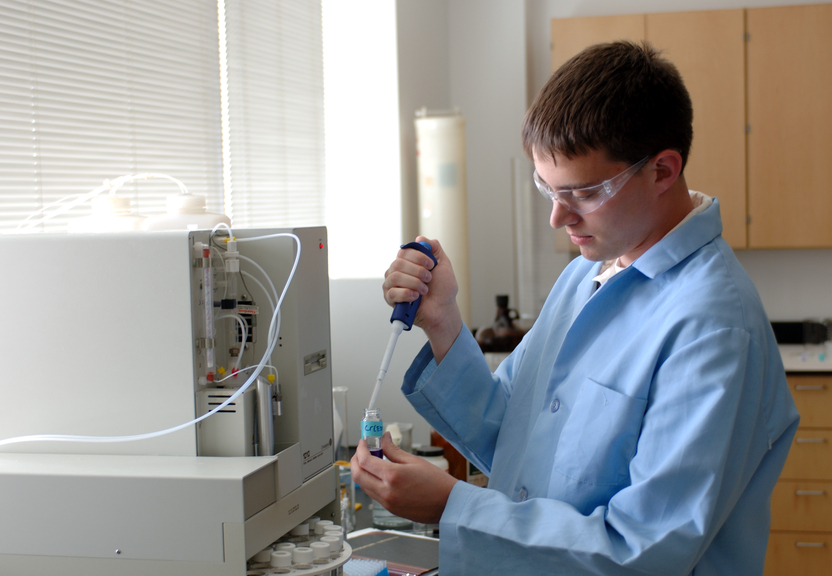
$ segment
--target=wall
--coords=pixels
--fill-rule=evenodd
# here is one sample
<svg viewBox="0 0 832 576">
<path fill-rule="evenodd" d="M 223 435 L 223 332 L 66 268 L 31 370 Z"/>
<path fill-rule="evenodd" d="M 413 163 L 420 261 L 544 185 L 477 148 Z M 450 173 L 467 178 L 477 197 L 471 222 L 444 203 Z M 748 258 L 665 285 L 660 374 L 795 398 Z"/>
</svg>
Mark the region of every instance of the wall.
<svg viewBox="0 0 832 576">
<path fill-rule="evenodd" d="M 447 0 L 398 0 L 397 5 L 397 33 L 399 77 L 399 104 L 402 182 L 402 243 L 412 241 L 418 233 L 418 193 L 415 138 L 415 112 L 423 107 L 434 111 L 451 109 L 448 4 Z"/>
<path fill-rule="evenodd" d="M 472 326 L 490 325 L 495 320 L 495 294 L 513 294 L 515 284 L 514 248 L 512 218 L 512 158 L 525 158 L 520 142 L 520 126 L 526 110 L 525 25 L 523 0 L 503 0 L 499 2 L 482 2 L 478 0 L 450 0 L 450 45 L 451 99 L 453 104 L 459 106 L 466 119 L 468 198 Z"/>
</svg>

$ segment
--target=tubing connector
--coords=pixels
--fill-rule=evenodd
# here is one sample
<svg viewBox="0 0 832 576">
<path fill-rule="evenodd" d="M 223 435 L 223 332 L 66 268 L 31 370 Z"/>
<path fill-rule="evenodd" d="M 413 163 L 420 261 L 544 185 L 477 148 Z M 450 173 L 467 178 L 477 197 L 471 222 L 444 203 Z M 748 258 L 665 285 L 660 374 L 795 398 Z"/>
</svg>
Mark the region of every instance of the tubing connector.
<svg viewBox="0 0 832 576">
<path fill-rule="evenodd" d="M 225 270 L 228 273 L 238 273 L 240 269 L 239 253 L 237 249 L 237 242 L 235 238 L 228 239 L 226 244 L 227 250 L 224 256 Z"/>
</svg>

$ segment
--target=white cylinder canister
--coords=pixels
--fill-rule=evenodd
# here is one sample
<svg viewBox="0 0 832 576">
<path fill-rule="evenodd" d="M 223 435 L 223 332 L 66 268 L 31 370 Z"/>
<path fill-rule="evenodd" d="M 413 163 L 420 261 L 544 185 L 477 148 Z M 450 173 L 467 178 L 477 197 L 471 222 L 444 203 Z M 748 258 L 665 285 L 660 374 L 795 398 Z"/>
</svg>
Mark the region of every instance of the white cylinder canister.
<svg viewBox="0 0 832 576">
<path fill-rule="evenodd" d="M 465 141 L 465 119 L 459 114 L 431 115 L 423 108 L 415 119 L 418 181 L 419 233 L 429 239 L 438 239 L 451 261 L 459 288 L 457 300 L 463 320 L 470 325 L 470 283 Z"/>
</svg>

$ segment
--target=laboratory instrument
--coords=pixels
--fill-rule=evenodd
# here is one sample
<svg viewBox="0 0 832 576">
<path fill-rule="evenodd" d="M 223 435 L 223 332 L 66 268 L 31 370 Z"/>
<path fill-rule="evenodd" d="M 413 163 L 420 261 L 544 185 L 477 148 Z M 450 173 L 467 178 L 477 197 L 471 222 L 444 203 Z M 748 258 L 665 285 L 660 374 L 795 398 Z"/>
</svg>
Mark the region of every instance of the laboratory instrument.
<svg viewBox="0 0 832 576">
<path fill-rule="evenodd" d="M 381 366 L 368 406 L 369 410 L 374 408 L 381 386 L 389 366 L 398 338 L 402 331 L 407 331 L 411 329 L 421 301 L 421 296 L 412 302 L 404 302 L 396 303 L 391 318 L 392 329 L 390 338 L 382 360 Z M 431 269 L 436 266 L 437 262 L 431 251 L 430 243 L 423 242 L 410 242 L 400 247 L 404 249 L 414 249 L 430 257 L 434 265 Z"/>
<path fill-rule="evenodd" d="M 214 230 L 24 235 L 0 236 L 8 278 L 0 287 L 3 316 L 8 329 L 0 332 L 0 344 L 7 358 L 0 390 L 6 400 L 0 419 L 0 573 L 20 575 L 117 576 L 121 574 L 154 574 L 162 576 L 245 576 L 252 559 L 309 517 L 340 519 L 337 470 L 334 466 L 326 229 L 318 228 Z"/>
</svg>

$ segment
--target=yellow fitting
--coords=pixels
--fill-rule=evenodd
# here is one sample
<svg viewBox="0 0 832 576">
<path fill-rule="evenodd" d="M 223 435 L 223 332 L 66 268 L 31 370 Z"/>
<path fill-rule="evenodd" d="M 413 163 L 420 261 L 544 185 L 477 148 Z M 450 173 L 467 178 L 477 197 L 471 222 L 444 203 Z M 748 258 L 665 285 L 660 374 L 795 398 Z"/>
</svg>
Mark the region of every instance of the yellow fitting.
<svg viewBox="0 0 832 576">
<path fill-rule="evenodd" d="M 221 376 L 225 374 L 225 369 L 221 366 L 217 368 L 217 373 L 221 375 Z"/>
<path fill-rule="evenodd" d="M 274 374 L 270 374 L 266 377 L 270 384 L 271 382 L 272 384 L 274 383 L 276 379 Z"/>
</svg>

